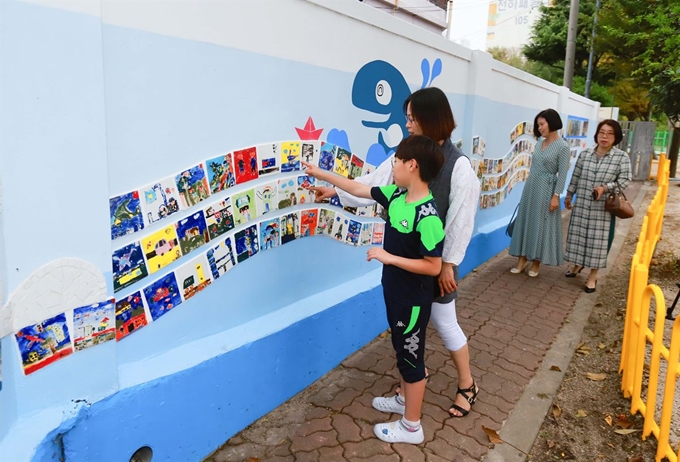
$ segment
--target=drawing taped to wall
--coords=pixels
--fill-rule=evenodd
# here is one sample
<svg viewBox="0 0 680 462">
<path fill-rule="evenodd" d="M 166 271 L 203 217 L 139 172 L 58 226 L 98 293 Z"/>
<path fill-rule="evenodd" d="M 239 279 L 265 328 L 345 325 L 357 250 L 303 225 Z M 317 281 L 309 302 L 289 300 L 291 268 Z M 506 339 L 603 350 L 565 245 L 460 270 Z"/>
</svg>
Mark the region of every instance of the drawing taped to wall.
<svg viewBox="0 0 680 462">
<path fill-rule="evenodd" d="M 262 251 L 272 249 L 280 245 L 280 218 L 279 217 L 261 222 L 259 226 L 260 230 L 260 247 Z"/>
<path fill-rule="evenodd" d="M 258 178 L 259 174 L 257 156 L 257 152 L 255 146 L 240 150 L 235 150 L 233 154 L 234 158 L 236 184 L 241 184 Z"/>
<path fill-rule="evenodd" d="M 307 237 L 312 236 L 315 234 L 318 223 L 319 212 L 318 209 L 309 209 L 301 211 L 300 230 L 300 237 Z"/>
<path fill-rule="evenodd" d="M 174 272 L 170 272 L 143 289 L 143 291 L 152 320 L 155 321 L 170 310 L 182 303 L 182 300 Z"/>
<path fill-rule="evenodd" d="M 281 218 L 281 244 L 285 244 L 299 238 L 300 229 L 300 225 L 299 214 L 297 212 L 284 215 Z"/>
<path fill-rule="evenodd" d="M 235 208 L 234 215 L 234 219 L 236 226 L 249 222 L 257 217 L 257 208 L 256 206 L 254 189 L 250 189 L 231 196 Z"/>
<path fill-rule="evenodd" d="M 186 255 L 205 244 L 209 241 L 209 236 L 203 211 L 199 211 L 185 218 L 180 220 L 175 224 L 181 250 L 183 255 Z"/>
<path fill-rule="evenodd" d="M 278 181 L 278 209 L 281 209 L 297 205 L 298 201 L 297 191 L 298 189 L 297 182 L 297 178 L 289 178 L 287 179 L 283 179 Z"/>
<path fill-rule="evenodd" d="M 299 204 L 313 203 L 315 199 L 314 193 L 308 189 L 316 185 L 316 178 L 305 175 L 297 176 L 297 188 L 296 193 Z"/>
<path fill-rule="evenodd" d="M 333 171 L 334 172 L 344 177 L 348 177 L 350 164 L 352 154 L 348 151 L 340 147 L 336 147 L 335 152 L 335 157 Z"/>
<path fill-rule="evenodd" d="M 149 272 L 154 273 L 178 259 L 182 257 L 175 226 L 176 225 L 172 224 L 148 236 L 142 238 L 141 243 L 147 262 Z"/>
<path fill-rule="evenodd" d="M 211 194 L 215 194 L 231 187 L 235 186 L 236 182 L 234 171 L 232 154 L 228 153 L 208 160 L 206 162 L 209 185 Z"/>
<path fill-rule="evenodd" d="M 144 228 L 144 222 L 142 214 L 138 191 L 134 191 L 122 195 L 110 198 L 110 216 L 111 236 L 112 240 L 138 231 Z"/>
<path fill-rule="evenodd" d="M 205 172 L 203 168 L 203 164 L 199 164 L 182 172 L 175 177 L 178 193 L 179 191 L 182 208 L 189 208 L 201 202 L 209 197 L 209 187 Z"/>
<path fill-rule="evenodd" d="M 137 241 L 114 251 L 112 255 L 113 284 L 114 292 L 118 291 L 133 284 L 148 275 L 148 273 L 140 243 Z"/>
<path fill-rule="evenodd" d="M 235 233 L 235 244 L 237 261 L 240 263 L 257 254 L 259 250 L 259 242 L 257 225 L 253 225 L 247 227 L 244 229 Z"/>
<path fill-rule="evenodd" d="M 237 264 L 236 261 L 233 243 L 234 239 L 233 235 L 229 235 L 218 244 L 207 251 L 206 255 L 212 274 L 214 280 L 226 273 Z"/>
<path fill-rule="evenodd" d="M 76 352 L 108 341 L 115 340 L 115 300 L 112 299 L 102 302 L 73 309 L 74 339 L 74 345 Z"/>
<path fill-rule="evenodd" d="M 345 241 L 350 244 L 356 246 L 359 244 L 359 240 L 361 232 L 361 223 L 357 221 L 353 220 L 349 220 L 346 237 L 345 236 Z"/>
<path fill-rule="evenodd" d="M 384 236 L 385 224 L 384 222 L 377 222 L 373 224 L 373 234 L 371 244 L 374 245 L 382 245 Z"/>
<path fill-rule="evenodd" d="M 359 243 L 362 246 L 371 245 L 372 241 L 373 231 L 373 223 L 362 223 L 360 236 Z"/>
<path fill-rule="evenodd" d="M 278 162 L 280 147 L 278 143 L 269 143 L 267 144 L 259 145 L 255 148 L 259 166 L 258 176 L 262 176 L 274 174 L 279 172 L 279 164 Z"/>
<path fill-rule="evenodd" d="M 211 241 L 234 228 L 235 224 L 234 223 L 233 210 L 230 196 L 224 199 L 206 207 L 204 211 L 209 237 Z"/>
<path fill-rule="evenodd" d="M 335 217 L 335 212 L 324 208 L 320 210 L 319 216 L 316 233 L 318 235 L 323 235 L 330 236 L 331 234 L 334 221 Z"/>
<path fill-rule="evenodd" d="M 255 188 L 256 208 L 259 216 L 267 214 L 277 209 L 278 200 L 277 183 L 269 183 L 267 184 L 260 185 Z"/>
<path fill-rule="evenodd" d="M 140 290 L 122 299 L 116 301 L 115 315 L 116 317 L 116 340 L 119 341 L 148 324 Z"/>
<path fill-rule="evenodd" d="M 290 172 L 300 170 L 300 142 L 282 142 L 281 145 L 281 172 Z"/>
<path fill-rule="evenodd" d="M 323 143 L 320 149 L 318 166 L 323 170 L 332 171 L 335 161 L 335 152 L 336 145 L 329 143 Z"/>
<path fill-rule="evenodd" d="M 472 138 L 472 153 L 473 155 L 477 155 L 484 158 L 486 146 L 486 142 L 483 138 L 479 136 L 476 136 Z"/>
<path fill-rule="evenodd" d="M 181 210 L 181 203 L 180 196 L 173 177 L 167 177 L 156 183 L 140 188 L 141 200 L 141 204 L 145 225 L 147 226 L 159 221 Z"/>
<path fill-rule="evenodd" d="M 176 269 L 175 274 L 183 302 L 188 300 L 212 283 L 212 272 L 206 254 L 202 254 Z"/>
<path fill-rule="evenodd" d="M 338 212 L 335 216 L 333 227 L 331 231 L 331 237 L 339 241 L 344 242 L 347 236 L 347 229 L 349 224 L 349 220 L 342 213 Z"/>
<path fill-rule="evenodd" d="M 320 150 L 321 142 L 317 141 L 310 141 L 308 142 L 303 142 L 301 145 L 301 159 L 304 161 L 313 165 L 318 165 L 319 159 Z M 304 170 L 304 166 L 302 169 Z"/>
<path fill-rule="evenodd" d="M 28 375 L 56 361 L 73 353 L 73 349 L 70 338 L 65 314 L 61 313 L 42 322 L 25 327 L 16 333 L 15 337 L 21 357 L 24 374 Z"/>
<path fill-rule="evenodd" d="M 348 178 L 353 179 L 358 177 L 362 175 L 362 171 L 364 167 L 364 161 L 357 157 L 356 155 L 352 154 L 350 166 L 348 174 Z"/>
</svg>

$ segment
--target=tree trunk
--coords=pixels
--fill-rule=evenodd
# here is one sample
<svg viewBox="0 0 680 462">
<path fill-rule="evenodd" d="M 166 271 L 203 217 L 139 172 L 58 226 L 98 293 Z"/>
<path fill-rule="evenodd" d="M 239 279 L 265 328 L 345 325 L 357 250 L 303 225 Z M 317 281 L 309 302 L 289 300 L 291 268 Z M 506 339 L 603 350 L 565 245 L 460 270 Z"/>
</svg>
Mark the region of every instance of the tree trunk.
<svg viewBox="0 0 680 462">
<path fill-rule="evenodd" d="M 667 155 L 670 162 L 670 178 L 676 178 L 677 165 L 679 148 L 680 148 L 680 123 L 676 123 L 671 125 L 671 139 Z"/>
</svg>

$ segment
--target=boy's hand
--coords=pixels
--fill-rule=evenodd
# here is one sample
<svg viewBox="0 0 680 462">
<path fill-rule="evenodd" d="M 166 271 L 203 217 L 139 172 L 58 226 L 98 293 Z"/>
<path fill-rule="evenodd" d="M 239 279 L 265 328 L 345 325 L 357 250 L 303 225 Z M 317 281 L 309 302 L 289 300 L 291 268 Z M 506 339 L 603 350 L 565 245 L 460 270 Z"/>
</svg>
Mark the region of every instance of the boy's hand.
<svg viewBox="0 0 680 462">
<path fill-rule="evenodd" d="M 305 174 L 313 177 L 317 178 L 318 174 L 324 170 L 321 169 L 317 166 L 301 160 L 301 164 L 305 167 Z"/>
<path fill-rule="evenodd" d="M 383 248 L 379 247 L 373 247 L 368 250 L 367 255 L 367 261 L 371 261 L 371 260 L 375 259 L 386 265 L 389 265 L 391 260 L 392 254 L 386 252 Z"/>
<path fill-rule="evenodd" d="M 329 199 L 336 196 L 336 190 L 331 187 L 323 187 L 311 186 L 307 189 L 315 193 L 315 202 L 321 202 L 326 199 Z"/>
<path fill-rule="evenodd" d="M 454 275 L 453 264 L 449 263 L 443 262 L 441 272 L 438 278 L 438 282 L 440 290 L 440 296 L 443 297 L 447 294 L 457 290 L 457 284 L 455 280 Z"/>
</svg>

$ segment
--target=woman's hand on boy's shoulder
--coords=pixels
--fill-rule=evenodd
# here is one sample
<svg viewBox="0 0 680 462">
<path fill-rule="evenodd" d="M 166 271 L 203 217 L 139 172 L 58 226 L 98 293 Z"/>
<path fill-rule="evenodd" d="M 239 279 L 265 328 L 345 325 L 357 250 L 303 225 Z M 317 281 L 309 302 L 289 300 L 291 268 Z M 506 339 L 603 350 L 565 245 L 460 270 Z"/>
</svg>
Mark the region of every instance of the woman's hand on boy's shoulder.
<svg viewBox="0 0 680 462">
<path fill-rule="evenodd" d="M 391 259 L 394 256 L 380 247 L 371 247 L 367 252 L 367 261 L 371 261 L 371 260 L 375 259 L 386 265 L 390 265 Z"/>
</svg>

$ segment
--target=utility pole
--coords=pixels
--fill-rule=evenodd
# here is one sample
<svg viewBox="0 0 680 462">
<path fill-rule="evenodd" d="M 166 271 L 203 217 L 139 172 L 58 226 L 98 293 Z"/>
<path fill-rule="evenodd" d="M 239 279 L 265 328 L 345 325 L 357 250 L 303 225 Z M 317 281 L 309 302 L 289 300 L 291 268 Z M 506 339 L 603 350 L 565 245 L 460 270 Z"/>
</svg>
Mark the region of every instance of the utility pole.
<svg viewBox="0 0 680 462">
<path fill-rule="evenodd" d="M 446 36 L 447 40 L 451 40 L 452 33 L 452 29 L 453 7 L 453 0 L 447 0 L 447 6 L 446 17 L 447 25 Z"/>
<path fill-rule="evenodd" d="M 597 0 L 596 5 L 593 22 L 592 38 L 591 40 L 589 58 L 588 64 L 586 81 L 585 88 L 585 92 L 584 96 L 589 99 L 590 93 L 592 77 L 592 72 L 594 56 L 594 45 L 597 33 L 597 22 L 598 12 L 601 6 L 601 0 Z"/>
<path fill-rule="evenodd" d="M 568 34 L 566 48 L 565 64 L 564 69 L 563 85 L 571 90 L 573 83 L 574 62 L 575 58 L 576 39 L 578 24 L 579 0 L 571 0 L 568 29 Z"/>
</svg>

